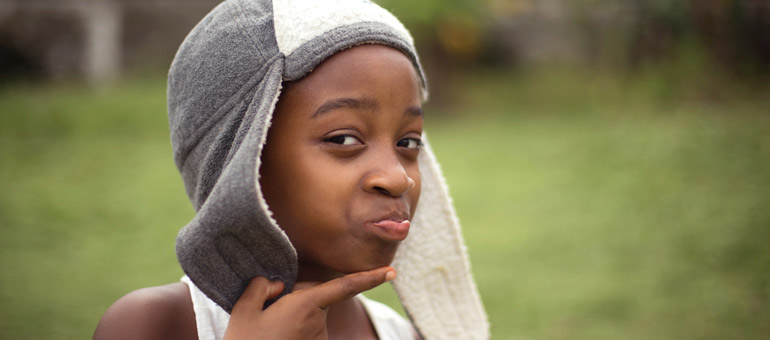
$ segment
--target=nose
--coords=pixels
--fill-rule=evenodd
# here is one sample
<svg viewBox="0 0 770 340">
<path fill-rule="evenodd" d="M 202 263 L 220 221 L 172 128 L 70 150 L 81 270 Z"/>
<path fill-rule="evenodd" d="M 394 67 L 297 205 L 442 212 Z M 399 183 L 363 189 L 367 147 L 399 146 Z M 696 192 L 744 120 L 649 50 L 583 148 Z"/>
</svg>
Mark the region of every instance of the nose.
<svg viewBox="0 0 770 340">
<path fill-rule="evenodd" d="M 373 162 L 372 167 L 364 179 L 364 187 L 367 192 L 380 193 L 393 197 L 400 197 L 404 195 L 410 190 L 415 187 L 415 181 L 407 174 L 406 170 L 397 157 L 394 155 L 393 157 L 381 158 Z"/>
</svg>

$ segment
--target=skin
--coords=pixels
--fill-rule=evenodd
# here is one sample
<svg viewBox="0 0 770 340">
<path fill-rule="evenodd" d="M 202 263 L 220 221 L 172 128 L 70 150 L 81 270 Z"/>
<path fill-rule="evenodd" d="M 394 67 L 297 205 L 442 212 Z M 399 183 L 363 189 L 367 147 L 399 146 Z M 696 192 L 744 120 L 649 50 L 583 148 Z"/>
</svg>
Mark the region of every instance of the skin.
<svg viewBox="0 0 770 340">
<path fill-rule="evenodd" d="M 253 279 L 233 309 L 224 339 L 377 339 L 364 308 L 353 296 L 395 278 L 395 270 L 389 267 L 400 242 L 407 234 L 388 232 L 384 226 L 412 218 L 420 195 L 420 176 L 417 161 L 423 122 L 418 79 L 410 60 L 398 50 L 378 45 L 363 45 L 340 52 L 325 61 L 302 80 L 286 84 L 278 103 L 263 152 L 259 178 L 263 194 L 276 220 L 297 250 L 299 261 L 298 281 L 294 291 L 262 311 L 263 302 L 278 295 L 284 285 L 259 277 Z M 125 295 L 108 309 L 96 329 L 94 339 L 197 339 L 196 326 L 188 288 L 183 282 L 163 286 L 141 289 Z"/>
</svg>

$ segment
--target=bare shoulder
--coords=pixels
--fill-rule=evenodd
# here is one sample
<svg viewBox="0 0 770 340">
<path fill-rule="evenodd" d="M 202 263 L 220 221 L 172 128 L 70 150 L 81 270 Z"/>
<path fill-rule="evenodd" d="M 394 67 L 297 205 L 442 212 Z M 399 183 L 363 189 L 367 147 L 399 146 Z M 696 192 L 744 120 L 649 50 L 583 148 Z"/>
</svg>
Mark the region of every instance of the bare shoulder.
<svg viewBox="0 0 770 340">
<path fill-rule="evenodd" d="M 166 285 L 140 289 L 127 294 L 110 306 L 102 317 L 95 331 L 93 339 L 197 339 L 197 332 L 193 307 L 188 286 L 181 282 Z"/>
</svg>

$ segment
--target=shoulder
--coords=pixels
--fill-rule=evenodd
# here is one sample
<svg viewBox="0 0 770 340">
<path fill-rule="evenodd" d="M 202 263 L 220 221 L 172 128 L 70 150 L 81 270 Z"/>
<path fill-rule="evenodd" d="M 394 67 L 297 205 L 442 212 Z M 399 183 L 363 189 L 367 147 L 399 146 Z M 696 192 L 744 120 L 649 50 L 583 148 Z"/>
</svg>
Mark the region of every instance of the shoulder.
<svg viewBox="0 0 770 340">
<path fill-rule="evenodd" d="M 167 285 L 140 289 L 127 294 L 118 300 L 108 308 L 98 324 L 93 339 L 197 339 L 197 333 L 193 308 L 188 286 L 182 282 L 178 282 Z"/>
</svg>

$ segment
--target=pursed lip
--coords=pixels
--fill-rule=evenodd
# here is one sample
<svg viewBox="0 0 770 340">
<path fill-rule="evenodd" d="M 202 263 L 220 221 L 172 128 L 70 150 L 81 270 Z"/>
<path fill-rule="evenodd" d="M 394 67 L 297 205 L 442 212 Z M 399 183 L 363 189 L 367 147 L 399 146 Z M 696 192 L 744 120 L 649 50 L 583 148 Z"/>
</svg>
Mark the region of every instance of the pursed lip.
<svg viewBox="0 0 770 340">
<path fill-rule="evenodd" d="M 368 226 L 372 227 L 377 234 L 382 238 L 388 241 L 402 241 L 407 237 L 410 226 L 409 215 L 401 212 L 395 212 L 366 223 Z"/>
</svg>

